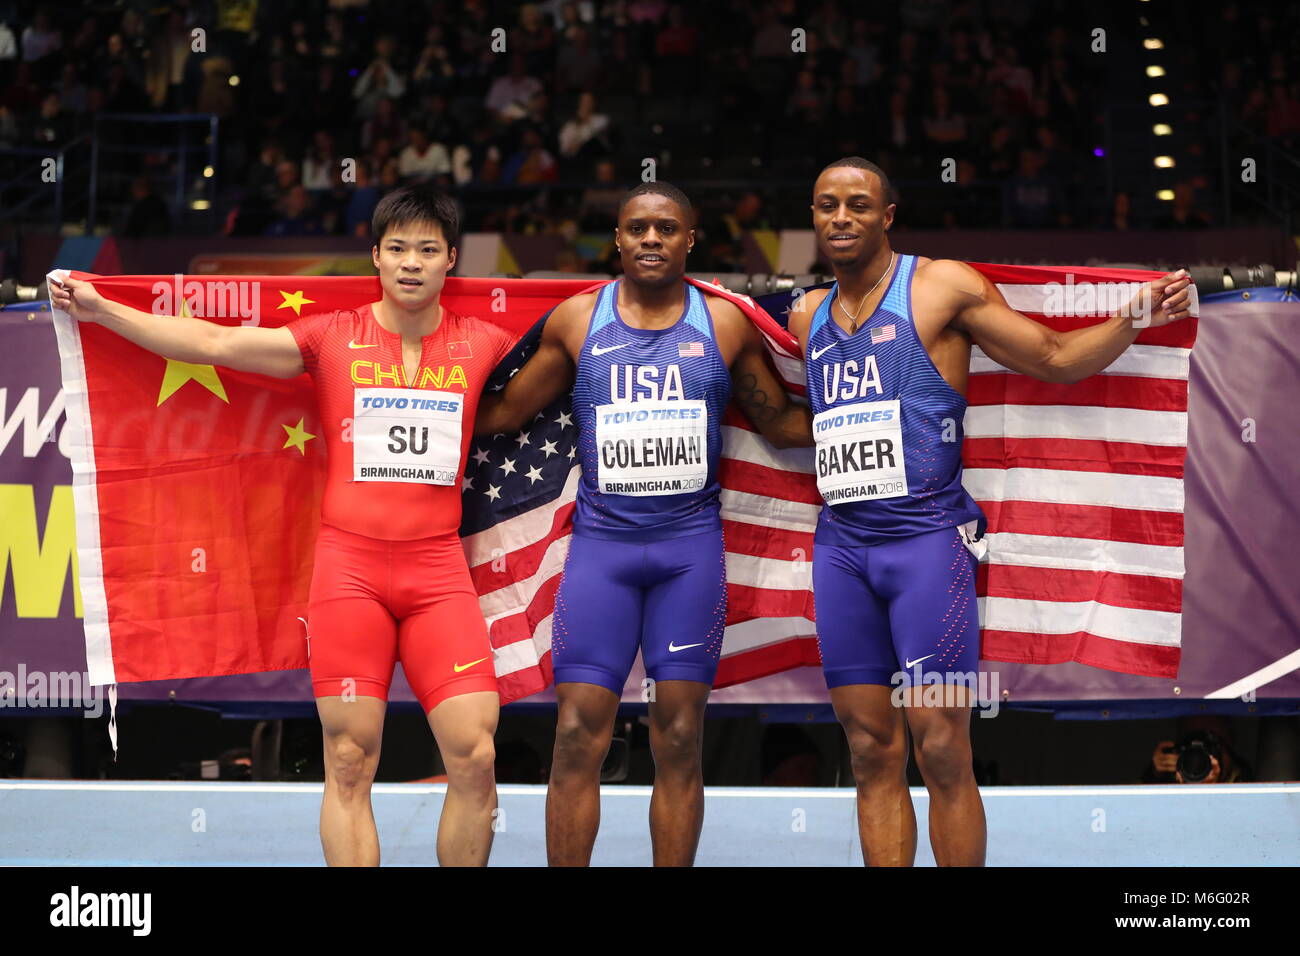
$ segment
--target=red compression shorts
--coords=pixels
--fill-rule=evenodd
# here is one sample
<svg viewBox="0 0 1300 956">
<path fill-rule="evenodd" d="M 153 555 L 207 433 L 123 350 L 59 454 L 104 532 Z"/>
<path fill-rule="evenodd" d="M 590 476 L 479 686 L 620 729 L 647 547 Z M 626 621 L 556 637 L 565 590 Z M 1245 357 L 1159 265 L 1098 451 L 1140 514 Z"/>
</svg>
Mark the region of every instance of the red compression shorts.
<svg viewBox="0 0 1300 956">
<path fill-rule="evenodd" d="M 478 691 L 497 691 L 491 645 L 459 537 L 454 533 L 423 539 L 391 541 L 370 538 L 323 524 L 318 537 L 309 603 L 308 654 L 315 697 L 354 695 L 387 699 L 395 662 L 400 659 L 408 680 L 426 713 L 448 698 Z"/>
</svg>

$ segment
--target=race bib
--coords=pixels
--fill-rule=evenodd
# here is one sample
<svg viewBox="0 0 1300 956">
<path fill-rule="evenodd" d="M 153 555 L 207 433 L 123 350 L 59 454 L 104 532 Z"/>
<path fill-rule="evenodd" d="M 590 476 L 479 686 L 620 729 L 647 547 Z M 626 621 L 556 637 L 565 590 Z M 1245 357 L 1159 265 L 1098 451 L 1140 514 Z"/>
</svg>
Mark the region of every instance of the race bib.
<svg viewBox="0 0 1300 956">
<path fill-rule="evenodd" d="M 464 396 L 460 394 L 418 389 L 373 388 L 355 390 L 353 434 L 354 481 L 390 481 L 439 485 L 456 484 L 460 461 Z"/>
<path fill-rule="evenodd" d="M 901 431 L 900 401 L 894 400 L 857 403 L 828 410 L 816 415 L 813 420 L 818 488 L 827 504 L 834 505 L 866 500 L 906 496 L 908 492 Z"/>
<path fill-rule="evenodd" d="M 708 475 L 708 411 L 704 400 L 668 400 L 602 405 L 595 408 L 599 490 L 603 493 L 642 496 L 692 493 L 704 489 Z"/>
</svg>

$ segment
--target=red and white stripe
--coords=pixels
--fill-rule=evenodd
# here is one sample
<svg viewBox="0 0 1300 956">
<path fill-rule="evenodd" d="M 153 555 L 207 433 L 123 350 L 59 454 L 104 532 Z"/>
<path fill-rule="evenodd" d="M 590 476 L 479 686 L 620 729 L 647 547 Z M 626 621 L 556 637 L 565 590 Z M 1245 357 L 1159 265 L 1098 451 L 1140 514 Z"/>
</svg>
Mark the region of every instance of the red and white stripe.
<svg viewBox="0 0 1300 956">
<path fill-rule="evenodd" d="M 978 578 L 984 659 L 1042 664 L 1072 661 L 1140 675 L 1170 677 L 1177 674 L 1181 636 L 1181 593 L 1183 573 L 1183 468 L 1186 450 L 1188 374 L 1196 323 L 1188 321 L 1140 332 L 1137 342 L 1102 372 L 1074 385 L 1055 385 L 1006 371 L 977 348 L 972 355 L 964 444 L 965 485 L 989 515 L 989 557 Z M 1105 311 L 1080 318 L 1060 315 L 1066 271 L 1001 266 L 977 267 L 997 283 L 1010 306 L 1059 330 L 1100 321 Z M 1129 274 L 1074 268 L 1074 303 L 1087 302 L 1096 282 L 1098 310 L 1125 303 L 1140 286 Z"/>
</svg>

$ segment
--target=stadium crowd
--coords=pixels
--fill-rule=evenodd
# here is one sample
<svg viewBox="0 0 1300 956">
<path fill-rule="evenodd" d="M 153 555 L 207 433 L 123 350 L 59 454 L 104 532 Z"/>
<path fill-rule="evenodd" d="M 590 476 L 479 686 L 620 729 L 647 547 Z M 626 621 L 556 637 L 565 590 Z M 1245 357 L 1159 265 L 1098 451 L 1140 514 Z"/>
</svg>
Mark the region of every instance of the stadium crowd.
<svg viewBox="0 0 1300 956">
<path fill-rule="evenodd" d="M 654 159 L 657 177 L 680 183 L 697 197 L 709 265 L 725 268 L 744 229 L 807 227 L 806 185 L 825 161 L 847 153 L 873 157 L 901 184 L 907 224 L 931 226 L 1194 228 L 1214 223 L 1216 173 L 1195 163 L 1164 205 L 1134 201 L 1149 191 L 1143 177 L 1130 183 L 1105 168 L 1103 103 L 1145 97 L 1118 53 L 1097 54 L 1087 5 L 963 0 L 908 0 L 866 8 L 850 3 L 728 0 L 699 5 L 663 0 L 561 0 L 523 5 L 475 0 L 374 3 L 363 0 L 205 0 L 37 5 L 0 0 L 0 146 L 56 146 L 89 129 L 96 112 L 212 113 L 220 117 L 219 204 L 229 234 L 285 236 L 364 234 L 378 196 L 399 183 L 430 178 L 456 191 L 465 209 L 467 230 L 571 234 L 608 230 L 619 193 Z M 1300 76 L 1296 75 L 1296 5 L 1243 13 L 1239 4 L 1195 4 L 1193 46 L 1171 51 L 1176 95 L 1187 101 L 1221 98 L 1244 129 L 1293 149 L 1300 140 Z M 159 235 L 176 227 L 166 182 L 175 156 L 147 153 L 119 156 L 104 180 L 122 201 L 116 227 L 124 235 Z M 950 157 L 961 192 L 943 191 L 942 162 Z M 1186 5 L 1167 12 L 1188 19 Z"/>
</svg>

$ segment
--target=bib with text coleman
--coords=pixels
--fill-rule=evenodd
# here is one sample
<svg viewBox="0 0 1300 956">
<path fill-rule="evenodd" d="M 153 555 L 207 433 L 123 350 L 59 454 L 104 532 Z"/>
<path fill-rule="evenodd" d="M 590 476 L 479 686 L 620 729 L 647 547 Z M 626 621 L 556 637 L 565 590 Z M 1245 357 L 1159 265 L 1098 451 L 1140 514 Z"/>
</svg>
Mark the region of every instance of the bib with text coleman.
<svg viewBox="0 0 1300 956">
<path fill-rule="evenodd" d="M 816 442 L 816 469 L 818 489 L 828 505 L 908 495 L 908 489 L 902 438 L 900 400 L 855 403 L 826 410 L 814 416 L 813 429 Z"/>
<path fill-rule="evenodd" d="M 460 461 L 464 396 L 456 393 L 404 388 L 361 388 L 355 390 L 353 436 L 353 481 L 381 481 L 451 485 L 456 484 Z"/>
<path fill-rule="evenodd" d="M 650 541 L 721 531 L 719 469 L 722 441 L 722 419 L 731 392 L 731 374 L 716 342 L 708 294 L 683 281 L 683 310 L 672 326 L 652 330 L 628 326 L 619 313 L 618 301 L 622 280 L 612 281 L 599 289 L 576 364 L 572 396 L 573 418 L 577 427 L 576 456 L 581 468 L 572 523 L 575 535 L 632 541 Z"/>
<path fill-rule="evenodd" d="M 708 408 L 702 400 L 641 400 L 636 402 L 600 405 L 595 408 L 596 440 L 598 455 L 598 485 L 601 493 L 640 496 L 692 493 L 704 488 L 708 478 Z"/>
</svg>

